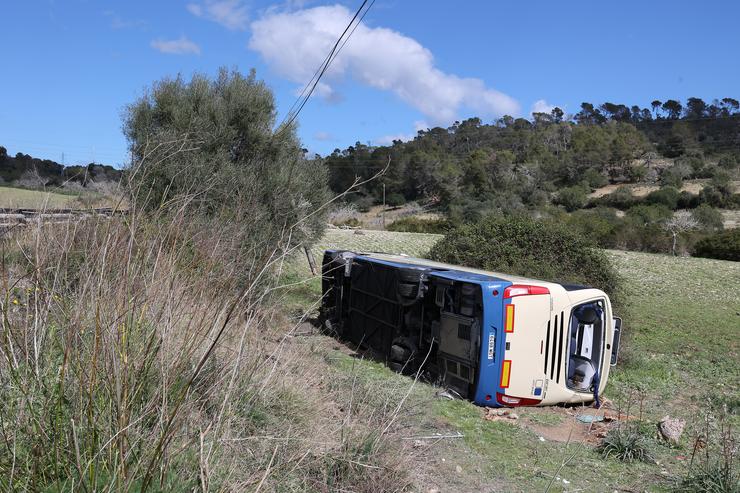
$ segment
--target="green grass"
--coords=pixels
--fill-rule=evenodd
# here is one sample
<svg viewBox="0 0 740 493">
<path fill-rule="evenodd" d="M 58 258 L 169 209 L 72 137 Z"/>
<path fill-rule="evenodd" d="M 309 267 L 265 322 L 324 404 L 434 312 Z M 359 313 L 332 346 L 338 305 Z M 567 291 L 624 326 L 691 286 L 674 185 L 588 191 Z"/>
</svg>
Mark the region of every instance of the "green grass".
<svg viewBox="0 0 740 493">
<path fill-rule="evenodd" d="M 77 198 L 78 194 L 66 194 L 8 187 L 0 187 L 0 208 L 64 208 L 71 207 Z"/>
<path fill-rule="evenodd" d="M 115 198 L 106 197 L 96 192 L 76 192 L 64 190 L 46 191 L 0 186 L 0 208 L 17 209 L 50 209 L 83 208 L 87 205 L 94 205 L 102 207 L 116 206 L 117 202 Z"/>
<path fill-rule="evenodd" d="M 610 375 L 605 395 L 624 408 L 631 401 L 631 414 L 638 414 L 640 399 L 646 428 L 654 429 L 653 424 L 666 414 L 686 419 L 688 423 L 682 444 L 676 449 L 653 441 L 651 445 L 657 464 L 637 463 L 625 464 L 615 460 L 605 460 L 590 446 L 543 442 L 532 432 L 505 421 L 485 421 L 481 409 L 467 402 L 435 400 L 433 386 L 422 383 L 415 392 L 416 398 L 432 403 L 419 418 L 419 423 L 432 423 L 439 429 L 460 431 L 465 438 L 442 449 L 447 461 L 459 465 L 467 479 L 457 484 L 457 489 L 492 489 L 496 491 L 544 491 L 555 475 L 570 482 L 554 481 L 550 491 L 611 491 L 621 488 L 643 491 L 667 491 L 685 476 L 688 465 L 678 457 L 691 455 L 691 435 L 698 430 L 703 412 L 724 406 L 733 413 L 729 420 L 737 427 L 740 372 L 737 335 L 740 324 L 740 263 L 694 258 L 682 258 L 642 253 L 609 251 L 609 255 L 626 281 L 625 323 L 619 364 Z M 440 237 L 436 235 L 366 231 L 360 234 L 344 230 L 329 230 L 313 251 L 318 263 L 325 248 L 338 248 L 365 251 L 378 251 L 423 256 Z M 343 356 L 336 368 L 348 370 L 348 365 L 369 378 L 368 388 L 395 385 L 399 377 L 378 363 Z M 286 297 L 294 309 L 304 308 L 320 295 L 320 284 L 316 276 Z M 286 268 L 293 283 L 309 277 L 305 257 L 301 255 Z M 519 414 L 533 423 L 558 425 L 557 419 L 522 409 Z M 563 466 L 563 458 L 573 455 L 573 459 Z"/>
</svg>

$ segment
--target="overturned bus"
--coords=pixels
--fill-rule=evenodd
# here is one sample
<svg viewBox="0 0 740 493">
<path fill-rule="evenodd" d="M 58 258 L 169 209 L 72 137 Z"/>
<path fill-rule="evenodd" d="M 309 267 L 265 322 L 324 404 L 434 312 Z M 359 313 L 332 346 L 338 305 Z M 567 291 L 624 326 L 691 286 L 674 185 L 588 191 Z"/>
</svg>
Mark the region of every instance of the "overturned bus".
<svg viewBox="0 0 740 493">
<path fill-rule="evenodd" d="M 440 263 L 399 255 L 329 250 L 324 253 L 322 272 L 323 299 L 321 317 L 326 327 L 338 336 L 360 346 L 372 348 L 396 371 L 415 372 L 422 367 L 446 387 L 482 406 L 530 406 L 589 402 L 597 399 L 607 383 L 610 367 L 616 364 L 622 320 L 613 316 L 609 298 L 603 291 L 585 286 L 553 283 Z"/>
</svg>

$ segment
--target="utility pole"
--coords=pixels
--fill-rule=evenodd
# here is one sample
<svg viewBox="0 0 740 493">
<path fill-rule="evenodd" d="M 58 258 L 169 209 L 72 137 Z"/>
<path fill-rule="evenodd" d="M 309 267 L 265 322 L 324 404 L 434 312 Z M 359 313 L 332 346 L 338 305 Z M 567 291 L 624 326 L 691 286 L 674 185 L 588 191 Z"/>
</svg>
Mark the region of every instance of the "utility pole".
<svg viewBox="0 0 740 493">
<path fill-rule="evenodd" d="M 384 231 L 386 228 L 385 219 L 386 199 L 386 187 L 384 181 L 383 184 L 383 195 L 382 216 L 382 227 Z"/>
</svg>

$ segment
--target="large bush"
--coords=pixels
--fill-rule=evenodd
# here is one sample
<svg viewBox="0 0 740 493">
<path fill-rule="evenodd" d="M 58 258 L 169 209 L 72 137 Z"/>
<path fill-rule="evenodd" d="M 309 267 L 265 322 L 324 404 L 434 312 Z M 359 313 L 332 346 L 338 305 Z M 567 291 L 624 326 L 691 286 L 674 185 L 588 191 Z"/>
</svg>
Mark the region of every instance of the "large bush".
<svg viewBox="0 0 740 493">
<path fill-rule="evenodd" d="M 740 228 L 731 230 L 715 234 L 705 238 L 697 242 L 694 248 L 694 256 L 719 259 L 736 261 L 740 261 Z"/>
<path fill-rule="evenodd" d="M 662 204 L 672 210 L 676 210 L 679 201 L 680 193 L 678 189 L 672 186 L 666 186 L 651 192 L 645 197 L 645 202 L 649 204 Z"/>
<path fill-rule="evenodd" d="M 515 216 L 509 217 L 488 216 L 475 223 L 466 223 L 453 228 L 443 239 L 435 245 L 430 253 L 432 259 L 445 262 L 552 281 L 587 284 L 603 290 L 612 296 L 618 293 L 620 282 L 619 277 L 605 254 L 584 237 L 564 225 Z"/>
<path fill-rule="evenodd" d="M 212 215 L 217 212 L 234 223 L 245 225 L 239 237 L 246 249 L 271 247 L 289 236 L 291 245 L 313 241 L 319 236 L 325 223 L 325 218 L 315 212 L 328 198 L 325 169 L 320 162 L 306 160 L 293 126 L 274 129 L 276 110 L 272 93 L 252 72 L 248 76 L 222 69 L 214 80 L 198 73 L 188 82 L 180 77 L 158 81 L 138 100 L 125 109 L 124 130 L 135 162 L 127 174 L 131 195 L 136 207 L 151 209 L 188 207 L 192 211 Z"/>
<path fill-rule="evenodd" d="M 568 211 L 571 212 L 585 207 L 588 201 L 588 190 L 578 184 L 577 186 L 568 187 L 560 190 L 555 197 L 554 203 L 561 205 Z"/>
</svg>

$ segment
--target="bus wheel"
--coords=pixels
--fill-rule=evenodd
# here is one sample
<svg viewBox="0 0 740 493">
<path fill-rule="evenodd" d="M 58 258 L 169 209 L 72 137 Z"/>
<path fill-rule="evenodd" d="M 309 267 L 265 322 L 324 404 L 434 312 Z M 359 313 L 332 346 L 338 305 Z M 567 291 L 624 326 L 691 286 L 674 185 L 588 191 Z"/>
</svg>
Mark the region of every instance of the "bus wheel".
<svg viewBox="0 0 740 493">
<path fill-rule="evenodd" d="M 390 350 L 388 366 L 395 371 L 401 373 L 410 373 L 414 368 L 414 357 L 416 353 L 416 346 L 409 338 L 399 338 L 394 340 Z"/>
</svg>

